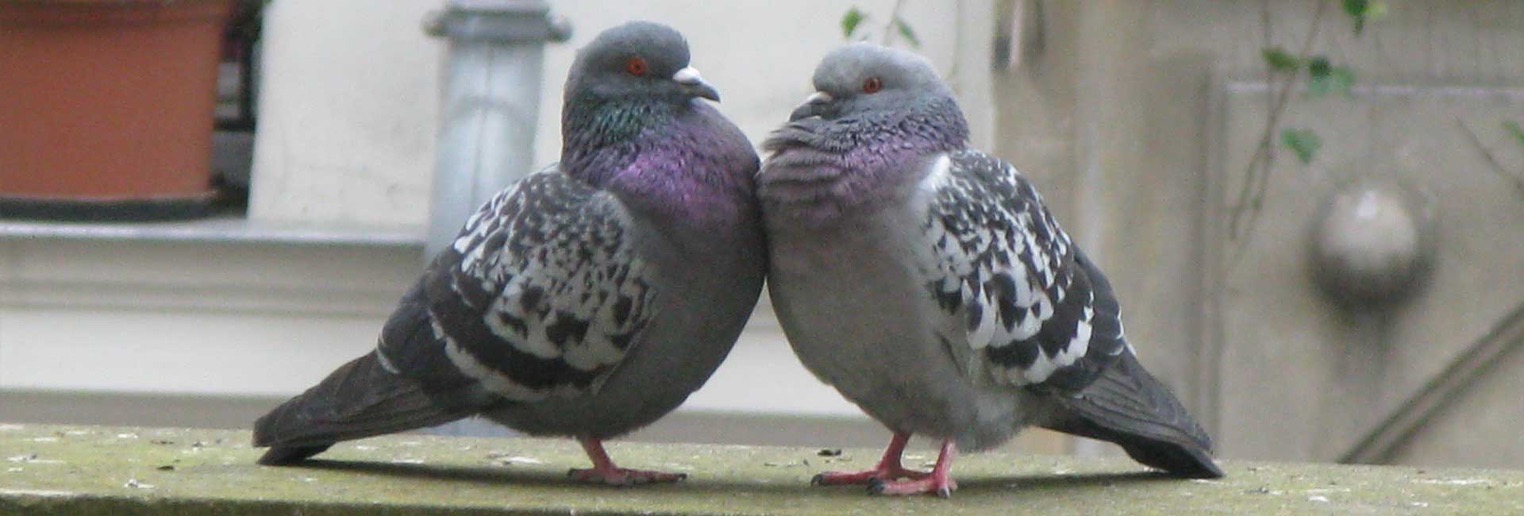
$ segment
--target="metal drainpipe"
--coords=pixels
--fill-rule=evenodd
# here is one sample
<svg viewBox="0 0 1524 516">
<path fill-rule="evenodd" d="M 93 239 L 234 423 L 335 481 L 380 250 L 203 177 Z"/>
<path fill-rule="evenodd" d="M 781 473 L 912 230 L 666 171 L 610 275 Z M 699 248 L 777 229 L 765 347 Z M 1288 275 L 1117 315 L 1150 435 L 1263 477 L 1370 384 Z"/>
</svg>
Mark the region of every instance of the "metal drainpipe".
<svg viewBox="0 0 1524 516">
<path fill-rule="evenodd" d="M 570 37 L 570 26 L 565 20 L 551 17 L 546 0 L 449 0 L 445 11 L 432 13 L 424 22 L 425 33 L 449 40 L 429 227 L 424 258 L 429 261 L 453 241 L 465 220 L 494 194 L 531 172 L 540 98 L 544 44 L 549 41 L 562 42 Z"/>
<path fill-rule="evenodd" d="M 424 257 L 427 263 L 451 243 L 469 216 L 493 195 L 532 171 L 545 42 L 567 40 L 572 30 L 565 20 L 551 18 L 546 0 L 449 0 L 444 11 L 431 13 L 423 23 L 426 34 L 449 39 L 429 226 Z M 503 436 L 513 432 L 477 419 L 465 419 L 425 430 L 438 435 Z"/>
</svg>

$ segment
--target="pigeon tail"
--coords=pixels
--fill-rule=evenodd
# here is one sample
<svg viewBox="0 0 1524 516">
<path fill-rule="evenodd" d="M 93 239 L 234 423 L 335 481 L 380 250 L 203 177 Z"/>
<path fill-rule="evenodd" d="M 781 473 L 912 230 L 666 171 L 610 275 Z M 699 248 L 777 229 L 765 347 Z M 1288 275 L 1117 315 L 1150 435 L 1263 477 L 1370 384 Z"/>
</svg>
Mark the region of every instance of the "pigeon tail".
<svg viewBox="0 0 1524 516">
<path fill-rule="evenodd" d="M 256 421 L 254 426 L 253 443 L 255 447 L 272 447 L 258 461 L 265 465 L 285 465 L 295 463 L 322 452 L 338 441 L 350 440 L 444 424 L 471 415 L 472 411 L 439 407 L 416 385 L 385 369 L 373 351 L 342 366 L 316 386 L 284 403 Z"/>
<path fill-rule="evenodd" d="M 1145 465 L 1163 470 L 1174 476 L 1186 478 L 1219 478 L 1225 475 L 1211 457 L 1212 441 L 1166 386 L 1147 372 L 1131 352 L 1124 352 L 1117 362 L 1077 395 L 1056 397 L 1061 408 L 1053 421 L 1042 426 L 1052 430 L 1117 443 L 1133 459 Z"/>
</svg>

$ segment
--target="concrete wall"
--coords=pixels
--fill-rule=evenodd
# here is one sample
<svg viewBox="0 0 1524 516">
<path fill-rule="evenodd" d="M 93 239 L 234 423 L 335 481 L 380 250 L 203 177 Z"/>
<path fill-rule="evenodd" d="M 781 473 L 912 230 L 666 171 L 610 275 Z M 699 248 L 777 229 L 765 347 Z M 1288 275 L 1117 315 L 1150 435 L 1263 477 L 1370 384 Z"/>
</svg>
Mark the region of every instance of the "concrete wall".
<svg viewBox="0 0 1524 516">
<path fill-rule="evenodd" d="M 1036 180 L 1062 221 L 1108 272 L 1122 299 L 1128 329 L 1146 364 L 1178 389 L 1217 437 L 1223 456 L 1336 461 L 1410 401 L 1468 349 L 1502 326 L 1524 297 L 1520 280 L 1521 202 L 1509 176 L 1524 175 L 1524 149 L 1502 131 L 1503 120 L 1524 120 L 1519 94 L 1524 75 L 1524 4 L 1505 1 L 1396 1 L 1357 38 L 1337 2 L 1329 2 L 1311 52 L 1354 67 L 1364 88 L 1347 98 L 1291 97 L 1283 126 L 1315 129 L 1324 139 L 1323 151 L 1306 167 L 1283 150 L 1271 171 L 1261 216 L 1251 237 L 1232 238 L 1227 226 L 1269 110 L 1261 50 L 1271 45 L 1299 51 L 1316 16 L 1317 1 L 1272 2 L 1184 0 L 1146 2 L 1017 2 L 1028 9 L 1041 6 L 1041 24 L 1024 26 L 1028 34 L 1040 29 L 1042 45 L 996 83 L 1000 117 L 998 150 Z M 1313 284 L 1307 254 L 1310 226 L 1331 193 L 1365 179 L 1406 184 L 1434 199 L 1439 243 L 1430 283 L 1406 304 L 1356 317 L 1329 301 Z M 1517 467 L 1524 463 L 1524 445 L 1500 421 L 1521 422 L 1517 355 L 1488 371 L 1469 371 L 1476 382 L 1447 397 L 1433 419 L 1379 461 Z M 1242 249 L 1242 261 L 1227 264 Z"/>
</svg>

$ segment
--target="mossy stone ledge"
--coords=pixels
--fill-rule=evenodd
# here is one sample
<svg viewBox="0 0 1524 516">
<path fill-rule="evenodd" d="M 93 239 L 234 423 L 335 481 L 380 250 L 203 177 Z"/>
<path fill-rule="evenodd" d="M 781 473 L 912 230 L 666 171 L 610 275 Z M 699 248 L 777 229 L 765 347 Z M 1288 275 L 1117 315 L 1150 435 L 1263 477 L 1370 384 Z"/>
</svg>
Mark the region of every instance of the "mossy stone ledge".
<svg viewBox="0 0 1524 516">
<path fill-rule="evenodd" d="M 907 512 L 966 514 L 1182 514 L 1205 513 L 1268 514 L 1334 513 L 1339 514 L 1524 514 L 1524 471 L 1326 465 L 1223 461 L 1228 477 L 1221 480 L 1179 480 L 1152 473 L 1127 460 L 1099 460 L 993 453 L 961 455 L 954 469 L 960 488 L 951 499 L 869 497 L 861 487 L 810 487 L 809 478 L 822 469 L 865 469 L 878 458 L 879 449 L 829 450 L 773 447 L 612 443 L 609 451 L 622 466 L 687 472 L 690 478 L 681 484 L 615 488 L 580 485 L 566 479 L 567 469 L 586 466 L 586 459 L 573 441 L 548 439 L 484 439 L 397 435 L 344 443 L 301 467 L 259 467 L 247 431 L 0 424 L 0 513 L 53 514 L 496 514 L 500 513 L 657 514 L 873 514 Z M 906 456 L 909 465 L 933 461 L 932 450 L 913 449 Z"/>
</svg>

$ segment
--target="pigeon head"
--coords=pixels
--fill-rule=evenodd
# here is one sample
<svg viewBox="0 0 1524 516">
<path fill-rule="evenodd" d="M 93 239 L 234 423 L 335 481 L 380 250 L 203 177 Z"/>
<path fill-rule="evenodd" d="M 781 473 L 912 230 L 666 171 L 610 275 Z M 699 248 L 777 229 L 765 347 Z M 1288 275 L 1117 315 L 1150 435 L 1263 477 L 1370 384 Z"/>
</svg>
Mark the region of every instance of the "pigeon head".
<svg viewBox="0 0 1524 516">
<path fill-rule="evenodd" d="M 770 154 L 760 176 L 759 189 L 765 203 L 786 207 L 807 220 L 831 221 L 848 206 L 887 200 L 900 187 L 915 179 L 924 168 L 919 166 L 934 154 L 962 149 L 967 145 L 968 125 L 952 93 L 927 60 L 915 54 L 868 43 L 854 43 L 832 51 L 821 61 L 812 78 L 816 91 L 790 115 L 789 122 L 769 136 L 761 148 Z"/>
<path fill-rule="evenodd" d="M 670 124 L 680 111 L 693 109 L 696 98 L 719 99 L 717 90 L 702 79 L 698 71 L 689 65 L 690 55 L 687 43 L 678 31 L 661 24 L 637 21 L 607 29 L 578 51 L 564 88 L 563 125 L 563 162 L 580 168 L 579 158 L 606 146 L 626 143 L 647 129 Z M 573 152 L 583 155 L 571 156 L 566 153 Z"/>
<path fill-rule="evenodd" d="M 906 120 L 918 120 L 938 127 L 940 134 L 919 134 L 955 149 L 968 139 L 968 124 L 948 87 L 927 59 L 913 53 L 869 43 L 853 43 L 829 53 L 815 69 L 815 92 L 789 116 L 789 121 L 817 117 L 842 123 L 866 123 L 870 125 L 897 126 L 901 129 L 914 129 L 899 125 Z"/>
<path fill-rule="evenodd" d="M 757 165 L 757 154 L 745 135 L 704 99 L 718 101 L 718 93 L 690 64 L 689 45 L 678 31 L 661 24 L 635 21 L 607 29 L 578 51 L 566 81 L 562 120 L 561 170 L 568 175 L 620 196 L 627 205 L 680 218 L 712 220 L 710 214 L 735 212 L 733 204 L 748 204 Z"/>
<path fill-rule="evenodd" d="M 874 152 L 909 152 L 922 154 L 964 148 L 968 138 L 968 124 L 950 89 L 940 78 L 930 62 L 917 54 L 869 43 L 854 43 L 842 47 L 826 55 L 815 71 L 812 82 L 817 91 L 790 114 L 790 126 L 810 132 L 817 147 L 853 148 L 867 147 Z"/>
<path fill-rule="evenodd" d="M 855 115 L 898 111 L 929 100 L 952 99 L 952 93 L 939 77 L 931 63 L 917 54 L 868 43 L 855 43 L 840 48 L 827 55 L 814 72 L 813 85 L 818 90 L 791 114 L 791 121 L 817 115 L 828 120 Z"/>
<path fill-rule="evenodd" d="M 697 70 L 689 66 L 690 55 L 687 43 L 681 34 L 672 28 L 656 23 L 637 21 L 627 23 L 604 31 L 578 52 L 565 88 L 567 103 L 595 99 L 645 99 L 684 103 L 696 97 L 719 101 L 718 91 L 703 80 Z"/>
</svg>

